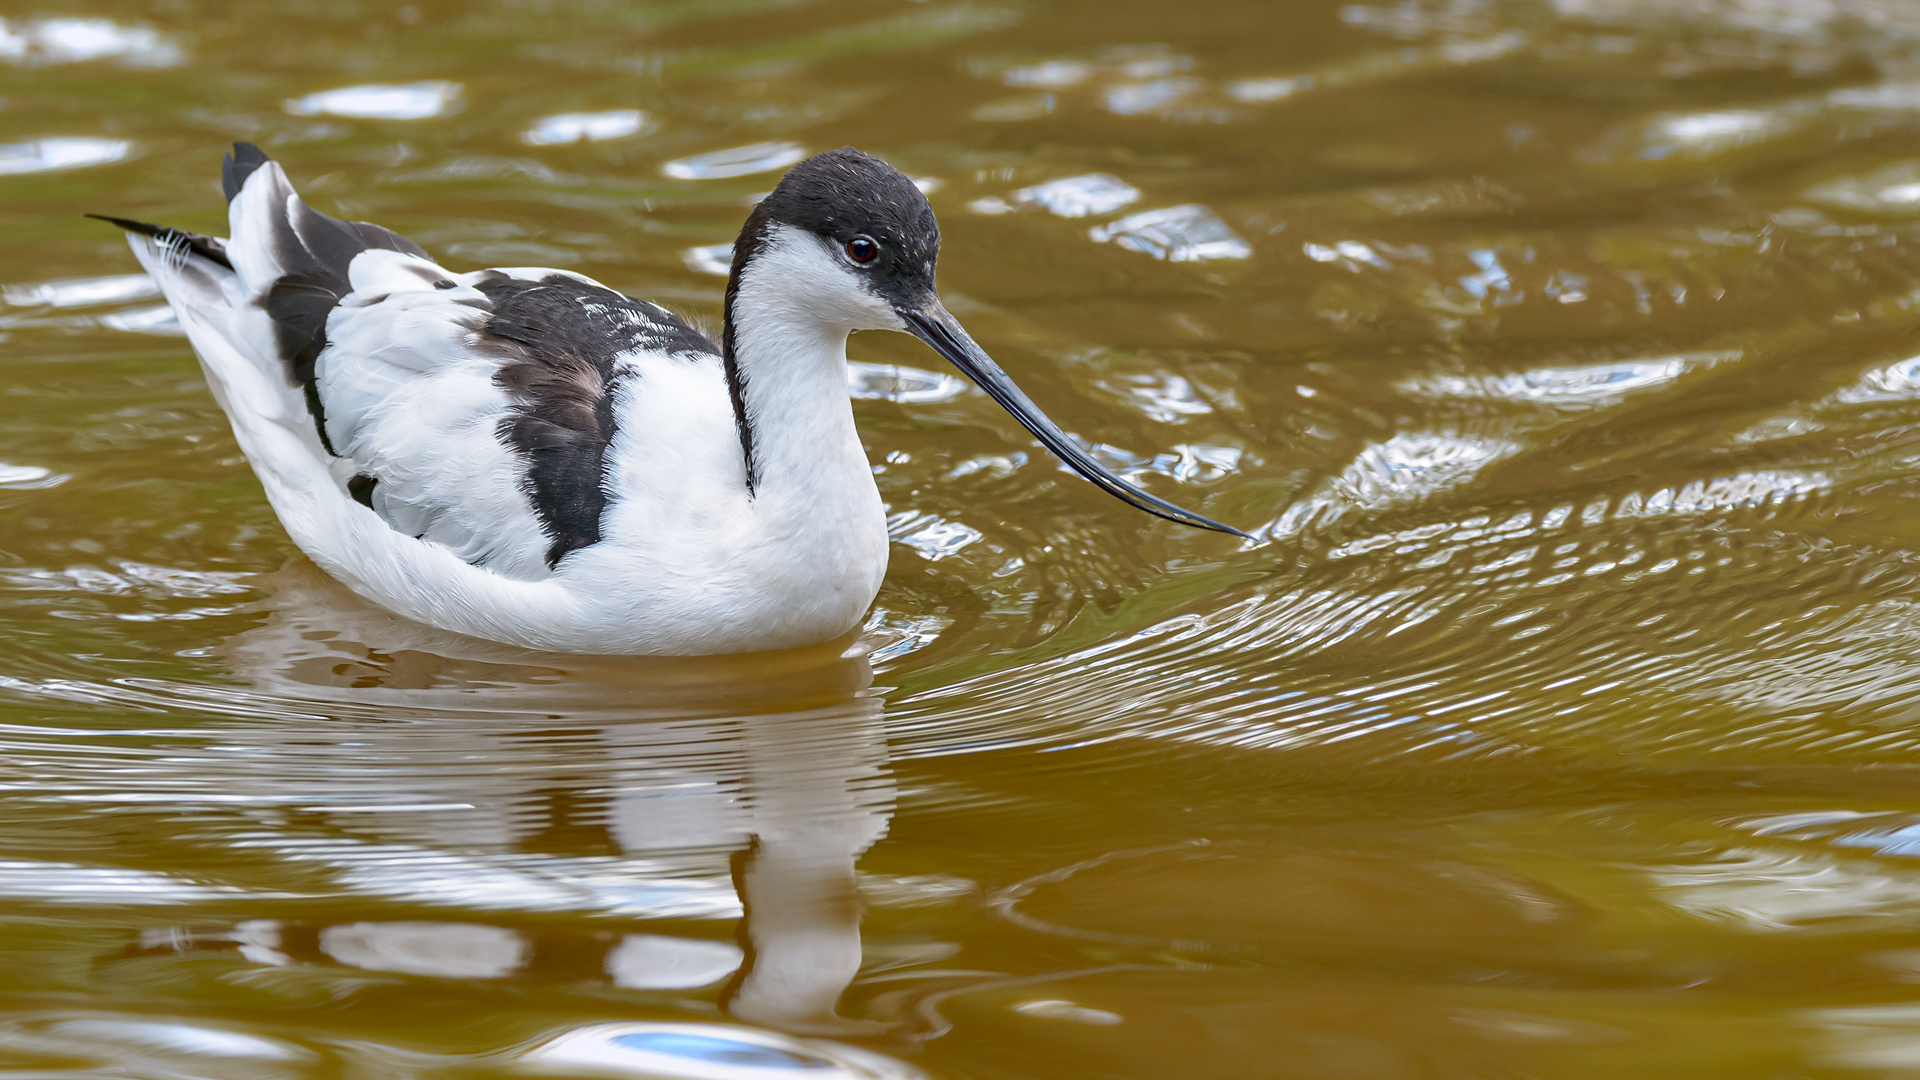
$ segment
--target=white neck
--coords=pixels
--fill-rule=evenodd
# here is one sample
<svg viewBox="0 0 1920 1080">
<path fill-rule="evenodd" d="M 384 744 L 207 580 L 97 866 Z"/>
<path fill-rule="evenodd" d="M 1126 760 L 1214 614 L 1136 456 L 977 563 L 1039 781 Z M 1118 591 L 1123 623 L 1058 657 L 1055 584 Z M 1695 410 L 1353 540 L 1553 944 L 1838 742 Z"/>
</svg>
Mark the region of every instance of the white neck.
<svg viewBox="0 0 1920 1080">
<path fill-rule="evenodd" d="M 751 472 L 755 502 L 770 510 L 789 510 L 797 500 L 811 513 L 830 513 L 875 488 L 854 421 L 847 381 L 846 342 L 850 333 L 892 318 L 818 239 L 788 226 L 775 225 L 741 275 L 729 312 L 734 366 L 741 384 L 750 442 Z"/>
<path fill-rule="evenodd" d="M 853 418 L 845 358 L 846 337 L 853 329 L 872 324 L 872 316 L 847 303 L 849 288 L 865 289 L 832 262 L 833 252 L 812 235 L 789 229 L 769 236 L 742 270 L 728 311 L 731 353 L 750 434 L 752 491 L 743 504 L 750 526 L 738 533 L 741 574 L 734 582 L 772 634 L 759 647 L 778 647 L 788 640 L 773 632 L 785 625 L 846 627 L 857 624 L 880 586 L 888 558 L 885 512 Z"/>
</svg>

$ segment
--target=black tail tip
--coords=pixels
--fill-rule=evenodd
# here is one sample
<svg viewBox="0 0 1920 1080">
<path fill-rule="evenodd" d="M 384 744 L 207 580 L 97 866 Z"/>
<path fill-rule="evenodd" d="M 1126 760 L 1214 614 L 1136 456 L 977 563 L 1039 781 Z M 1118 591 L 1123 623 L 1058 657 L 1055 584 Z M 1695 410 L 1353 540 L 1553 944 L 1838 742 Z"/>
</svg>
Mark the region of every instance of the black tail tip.
<svg viewBox="0 0 1920 1080">
<path fill-rule="evenodd" d="M 131 219 L 93 213 L 82 213 L 84 218 L 103 221 L 125 230 L 156 237 L 169 230 L 164 227 Z"/>
<path fill-rule="evenodd" d="M 255 145 L 247 142 L 236 142 L 231 153 L 223 157 L 222 186 L 226 198 L 229 203 L 237 196 L 251 174 L 271 159 Z"/>
</svg>

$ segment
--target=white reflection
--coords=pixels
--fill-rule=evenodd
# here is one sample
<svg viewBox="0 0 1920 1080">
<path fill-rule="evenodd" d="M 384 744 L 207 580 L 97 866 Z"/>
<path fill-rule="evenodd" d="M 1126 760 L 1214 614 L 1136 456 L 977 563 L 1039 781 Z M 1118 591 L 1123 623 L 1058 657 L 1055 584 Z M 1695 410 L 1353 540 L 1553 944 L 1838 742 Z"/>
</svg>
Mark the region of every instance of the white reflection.
<svg viewBox="0 0 1920 1080">
<path fill-rule="evenodd" d="M 59 309 L 126 303 L 158 296 L 160 292 L 149 276 L 143 274 L 57 279 L 43 282 L 6 286 L 0 290 L 0 298 L 15 306 L 41 306 Z"/>
<path fill-rule="evenodd" d="M 1180 423 L 1193 416 L 1214 413 L 1214 406 L 1203 398 L 1191 381 L 1178 375 L 1157 372 L 1125 375 L 1095 381 L 1097 386 L 1122 396 L 1153 420 L 1163 423 Z"/>
<path fill-rule="evenodd" d="M 1122 247 L 1168 261 L 1182 262 L 1249 258 L 1252 252 L 1249 244 L 1241 238 L 1210 209 L 1197 203 L 1142 212 L 1090 230 L 1089 235 L 1095 242 L 1112 242 Z"/>
<path fill-rule="evenodd" d="M 185 54 L 178 44 L 149 28 L 124 26 L 104 18 L 50 18 L 34 20 L 0 20 L 0 60 L 19 65 L 34 66 L 84 62 L 110 58 L 130 67 L 170 67 L 184 62 Z"/>
<path fill-rule="evenodd" d="M 1040 207 L 1058 216 L 1069 218 L 1105 215 L 1116 211 L 1138 200 L 1141 194 L 1139 190 L 1111 174 L 1097 173 L 1058 179 L 1016 191 L 1013 198 L 1017 203 Z"/>
<path fill-rule="evenodd" d="M 980 531 L 962 523 L 949 521 L 927 512 L 903 511 L 888 516 L 888 532 L 892 540 L 912 548 L 929 561 L 936 561 L 955 554 L 985 538 Z"/>
<path fill-rule="evenodd" d="M 1910 919 L 1920 880 L 1915 875 L 1898 873 L 1884 864 L 1753 849 L 1729 851 L 1712 863 L 1654 868 L 1648 874 L 1660 898 L 1671 906 L 1692 915 L 1729 923 L 1751 931 L 1787 931 L 1812 923 L 1845 918 Z"/>
<path fill-rule="evenodd" d="M 552 115 L 539 120 L 521 135 L 522 141 L 529 145 L 540 146 L 559 145 L 578 142 L 610 141 L 632 137 L 652 128 L 647 118 L 641 110 L 627 109 L 590 113 L 572 113 Z"/>
<path fill-rule="evenodd" d="M 248 895 L 245 890 L 228 886 L 205 885 L 152 871 L 26 860 L 0 860 L 0 897 L 55 903 L 169 905 L 233 898 Z"/>
<path fill-rule="evenodd" d="M 848 361 L 849 390 L 854 398 L 885 400 L 911 404 L 926 404 L 954 400 L 966 394 L 970 385 L 961 378 L 911 367 Z"/>
<path fill-rule="evenodd" d="M 1910 1076 L 1920 1069 L 1920 1004 L 1894 1003 L 1807 1010 L 1800 1014 L 1801 1019 L 1821 1031 L 1822 1038 L 1816 1043 L 1811 1057 L 1814 1064 L 1831 1068 L 1885 1070 L 1881 1076 Z"/>
<path fill-rule="evenodd" d="M 28 490 L 54 487 L 71 478 L 67 475 L 57 474 L 52 470 L 41 466 L 13 465 L 0 462 L 0 489 L 17 490 Z"/>
<path fill-rule="evenodd" d="M 156 1049 L 196 1056 L 286 1061 L 307 1059 L 312 1056 L 299 1047 L 249 1034 L 204 1027 L 185 1022 L 119 1019 L 74 1019 L 52 1025 L 51 1034 L 124 1043 L 150 1049 Z"/>
<path fill-rule="evenodd" d="M 1294 76 L 1251 79 L 1237 81 L 1228 85 L 1227 94 L 1237 100 L 1249 103 L 1263 103 L 1281 100 L 1311 88 L 1316 80 L 1311 76 Z"/>
<path fill-rule="evenodd" d="M 696 180 L 732 178 L 778 170 L 796 163 L 807 156 L 805 148 L 799 144 L 790 142 L 765 142 L 716 151 L 671 161 L 662 166 L 662 173 L 670 178 Z"/>
<path fill-rule="evenodd" d="M 1920 400 L 1920 355 L 1869 371 L 1854 383 L 1835 392 L 1831 400 L 1837 403 L 1852 405 Z"/>
<path fill-rule="evenodd" d="M 526 944 L 514 931 L 480 924 L 419 922 L 362 922 L 328 927 L 319 934 L 319 948 L 340 963 L 369 970 L 457 978 L 502 978 L 521 966 L 526 956 Z"/>
<path fill-rule="evenodd" d="M 1069 1001 L 1056 999 L 1044 999 L 1024 1002 L 1013 1006 L 1013 1010 L 1024 1015 L 1096 1026 L 1117 1026 L 1123 1022 L 1123 1017 L 1114 1012 L 1082 1006 Z"/>
<path fill-rule="evenodd" d="M 863 628 L 862 638 L 871 663 L 885 663 L 918 650 L 932 643 L 953 621 L 948 617 L 936 615 L 911 616 L 876 608 Z"/>
<path fill-rule="evenodd" d="M 744 960 L 744 952 L 733 943 L 653 934 L 628 934 L 607 957 L 606 969 L 616 986 L 632 989 L 694 989 L 712 985 L 732 975 Z"/>
<path fill-rule="evenodd" d="M 135 146 L 130 141 L 89 137 L 49 137 L 20 143 L 0 144 L 0 175 L 11 175 L 68 170 L 107 164 L 125 159 L 132 155 Z"/>
<path fill-rule="evenodd" d="M 422 81 L 406 84 L 372 84 L 353 86 L 319 92 L 284 102 L 287 113 L 302 116 L 326 115 L 362 119 L 415 120 L 432 118 L 452 113 L 459 104 L 463 90 L 461 84 L 443 81 Z"/>
<path fill-rule="evenodd" d="M 98 324 L 106 328 L 126 332 L 179 337 L 185 334 L 173 309 L 167 303 L 106 314 L 98 317 Z"/>
<path fill-rule="evenodd" d="M 1156 79 L 1142 83 L 1112 85 L 1105 88 L 1102 102 L 1107 110 L 1118 115 L 1138 115 L 1163 110 L 1198 92 L 1204 85 L 1199 79 L 1181 77 Z"/>
<path fill-rule="evenodd" d="M 50 1012 L 13 1012 L 0 1021 L 0 1051 L 9 1060 L 60 1061 L 59 1068 L 8 1069 L 9 1076 L 63 1077 L 86 1076 L 157 1077 L 200 1080 L 276 1080 L 310 1075 L 319 1055 L 298 1044 L 209 1025 L 195 1018 L 177 1019 L 134 1013 Z"/>
<path fill-rule="evenodd" d="M 280 702 L 288 717 L 227 727 L 214 736 L 211 758 L 184 758 L 168 800 L 194 802 L 198 791 L 290 810 L 312 826 L 252 828 L 231 842 L 325 877 L 333 890 L 458 911 L 456 918 L 359 921 L 316 928 L 250 925 L 217 937 L 268 963 L 320 963 L 419 977 L 522 980 L 570 962 L 577 978 L 639 991 L 688 990 L 728 983 L 720 1001 L 732 1018 L 799 1034 L 871 1034 L 885 1025 L 838 1016 L 837 1002 L 862 965 L 859 855 L 886 833 L 893 803 L 879 699 L 866 694 L 868 662 L 839 645 L 765 656 L 649 662 L 535 654 L 417 626 L 362 603 L 302 561 L 262 580 L 265 621 L 228 642 L 224 656 L 256 702 Z M 679 920 L 744 919 L 738 946 L 718 932 L 629 932 L 615 938 L 556 924 L 512 927 L 485 913 L 545 910 Z M 951 894 L 951 882 L 897 882 L 894 892 Z M 64 880 L 100 892 L 74 869 L 52 877 L 42 892 Z M 140 885 L 177 903 L 180 891 L 142 880 Z M 0 890 L 22 878 L 0 867 Z M 221 761 L 237 766 L 208 781 Z"/>
<path fill-rule="evenodd" d="M 1002 73 L 1002 81 L 1010 86 L 1027 87 L 1052 90 L 1067 89 L 1084 83 L 1094 75 L 1096 68 L 1090 63 L 1080 61 L 1056 60 L 1032 65 L 1012 68 Z"/>
<path fill-rule="evenodd" d="M 1868 213 L 1895 213 L 1900 214 L 1920 212 L 1920 161 L 1909 160 L 1883 167 L 1861 176 L 1842 177 L 1816 184 L 1806 191 L 1808 201 L 1839 209 Z"/>
<path fill-rule="evenodd" d="M 545 1073 L 649 1077 L 658 1080 L 915 1080 L 923 1074 L 903 1062 L 855 1047 L 816 1040 L 798 1039 L 741 1027 L 712 1024 L 632 1022 L 594 1025 L 575 1029 L 525 1054 L 519 1064 Z"/>
<path fill-rule="evenodd" d="M 720 244 L 695 247 L 688 249 L 682 255 L 683 263 L 691 270 L 701 273 L 724 277 L 730 276 L 733 251 L 733 244 Z"/>
<path fill-rule="evenodd" d="M 1704 148 L 1725 145 L 1738 145 L 1749 141 L 1770 127 L 1767 113 L 1751 110 L 1726 110 L 1708 113 L 1675 115 L 1658 119 L 1652 123 L 1652 131 L 1659 137 Z"/>
<path fill-rule="evenodd" d="M 1468 482 L 1489 464 L 1519 452 L 1520 445 L 1497 437 L 1473 438 L 1455 434 L 1430 432 L 1396 434 L 1385 442 L 1367 446 L 1333 483 L 1334 490 L 1366 508 L 1408 504 Z"/>
</svg>

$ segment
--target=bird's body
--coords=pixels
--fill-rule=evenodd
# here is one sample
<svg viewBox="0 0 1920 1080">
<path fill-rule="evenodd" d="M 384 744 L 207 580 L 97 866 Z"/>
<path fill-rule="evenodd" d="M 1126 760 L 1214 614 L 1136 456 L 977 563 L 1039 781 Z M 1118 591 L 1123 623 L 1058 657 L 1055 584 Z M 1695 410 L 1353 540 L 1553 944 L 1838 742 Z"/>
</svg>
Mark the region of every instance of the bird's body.
<svg viewBox="0 0 1920 1080">
<path fill-rule="evenodd" d="M 776 649 L 830 640 L 857 625 L 879 589 L 888 556 L 883 507 L 855 426 L 846 381 L 846 339 L 856 329 L 907 329 L 941 349 L 1050 444 L 1066 441 L 1001 374 L 940 307 L 931 282 L 939 235 L 930 210 L 905 177 L 857 151 L 833 151 L 801 165 L 753 212 L 737 246 L 723 340 L 717 343 L 677 316 L 567 271 L 522 268 L 451 274 L 407 240 L 374 225 L 336 221 L 303 205 L 278 165 L 243 143 L 226 165 L 231 237 L 223 241 L 125 220 L 135 252 L 170 301 L 277 515 L 301 550 L 356 592 L 406 617 L 461 633 L 548 651 L 687 655 Z M 1090 478 L 1155 513 L 1182 513 L 1102 471 Z"/>
</svg>

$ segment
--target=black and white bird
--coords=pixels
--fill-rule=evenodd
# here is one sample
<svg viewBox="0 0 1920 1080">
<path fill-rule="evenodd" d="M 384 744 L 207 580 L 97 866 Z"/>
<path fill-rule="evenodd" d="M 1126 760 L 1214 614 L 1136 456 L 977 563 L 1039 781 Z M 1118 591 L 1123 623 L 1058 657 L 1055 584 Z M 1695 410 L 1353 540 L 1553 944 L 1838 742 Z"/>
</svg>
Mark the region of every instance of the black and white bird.
<svg viewBox="0 0 1920 1080">
<path fill-rule="evenodd" d="M 897 169 L 848 147 L 797 164 L 751 213 L 736 243 L 719 343 L 671 313 L 568 271 L 525 267 L 450 273 L 409 240 L 376 225 L 339 221 L 305 206 L 278 165 L 244 142 L 223 163 L 231 236 L 224 239 L 113 217 L 173 308 L 280 521 L 307 556 L 365 598 L 418 622 L 491 640 L 556 652 L 683 655 L 767 650 L 830 641 L 858 624 L 879 590 L 889 551 L 882 503 L 852 416 L 844 348 L 852 330 L 882 329 L 909 332 L 948 358 L 1078 473 L 1137 508 L 1184 524 L 1238 532 L 1138 489 L 1098 463 L 1050 421 L 947 313 L 934 288 L 939 228 L 925 196 Z"/>
</svg>

